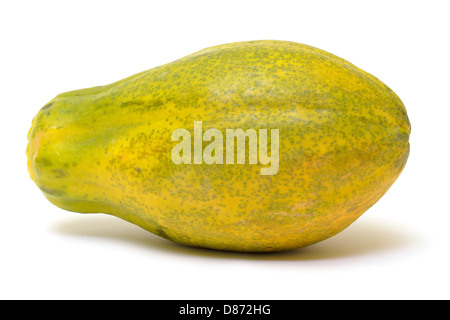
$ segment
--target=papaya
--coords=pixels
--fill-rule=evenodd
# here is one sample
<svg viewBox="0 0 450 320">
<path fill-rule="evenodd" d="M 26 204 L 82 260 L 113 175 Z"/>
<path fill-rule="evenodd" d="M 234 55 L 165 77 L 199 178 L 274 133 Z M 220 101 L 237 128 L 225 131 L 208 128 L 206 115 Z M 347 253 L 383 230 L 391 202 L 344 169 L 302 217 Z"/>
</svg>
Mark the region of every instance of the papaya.
<svg viewBox="0 0 450 320">
<path fill-rule="evenodd" d="M 321 49 L 290 41 L 262 40 L 231 43 L 211 47 L 113 83 L 59 94 L 39 110 L 28 133 L 27 164 L 30 176 L 48 200 L 62 209 L 82 213 L 103 213 L 113 215 L 160 236 L 183 245 L 229 251 L 254 252 L 280 251 L 304 247 L 332 237 L 346 228 L 378 201 L 398 178 L 408 159 L 411 127 L 405 107 L 399 97 L 381 81 L 347 61 Z"/>
</svg>

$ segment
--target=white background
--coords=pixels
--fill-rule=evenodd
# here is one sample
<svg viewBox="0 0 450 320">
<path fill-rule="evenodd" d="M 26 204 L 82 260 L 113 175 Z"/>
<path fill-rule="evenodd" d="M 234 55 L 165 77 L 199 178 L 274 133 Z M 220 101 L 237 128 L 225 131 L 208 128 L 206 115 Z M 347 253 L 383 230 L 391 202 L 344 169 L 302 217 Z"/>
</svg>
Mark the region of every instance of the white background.
<svg viewBox="0 0 450 320">
<path fill-rule="evenodd" d="M 233 1 L 110 1 L 73 1 L 2 1 L 0 8 L 0 84 L 1 92 L 0 141 L 1 145 L 0 262 L 0 298 L 6 299 L 450 299 L 450 271 L 449 163 L 450 83 L 449 8 L 444 1 Z M 26 165 L 26 136 L 34 116 L 54 96 L 65 91 L 110 83 L 136 73 L 174 60 L 209 46 L 230 42 L 263 39 L 289 40 L 312 45 L 338 55 L 379 78 L 398 94 L 406 106 L 412 126 L 410 158 L 401 176 L 384 197 L 351 226 L 336 236 L 310 247 L 276 254 L 249 254 L 227 253 L 183 247 L 153 235 L 133 225 L 108 215 L 86 215 L 64 211 L 49 203 L 28 176 Z"/>
</svg>

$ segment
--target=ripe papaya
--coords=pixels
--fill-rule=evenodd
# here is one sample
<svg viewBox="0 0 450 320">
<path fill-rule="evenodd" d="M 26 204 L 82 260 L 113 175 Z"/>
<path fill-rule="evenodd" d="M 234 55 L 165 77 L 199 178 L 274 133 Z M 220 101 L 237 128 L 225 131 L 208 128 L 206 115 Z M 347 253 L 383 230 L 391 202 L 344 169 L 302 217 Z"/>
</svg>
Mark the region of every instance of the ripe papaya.
<svg viewBox="0 0 450 320">
<path fill-rule="evenodd" d="M 306 246 L 328 238 L 343 230 L 380 199 L 395 181 L 405 166 L 409 153 L 410 124 L 405 107 L 397 95 L 377 78 L 341 58 L 320 49 L 289 41 L 262 40 L 233 43 L 207 48 L 170 63 L 142 72 L 112 84 L 62 93 L 41 108 L 33 120 L 28 136 L 27 156 L 29 174 L 48 200 L 62 209 L 84 213 L 105 213 L 114 215 L 160 236 L 185 245 L 223 250 L 264 252 L 285 250 Z"/>
</svg>

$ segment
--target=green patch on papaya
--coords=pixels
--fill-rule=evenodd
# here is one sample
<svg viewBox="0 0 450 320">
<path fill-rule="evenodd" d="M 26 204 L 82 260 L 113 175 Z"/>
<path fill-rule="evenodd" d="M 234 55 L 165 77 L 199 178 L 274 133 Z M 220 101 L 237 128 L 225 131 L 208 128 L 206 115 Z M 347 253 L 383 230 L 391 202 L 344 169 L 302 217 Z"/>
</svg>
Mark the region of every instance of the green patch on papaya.
<svg viewBox="0 0 450 320">
<path fill-rule="evenodd" d="M 51 171 L 55 174 L 55 178 L 62 178 L 66 176 L 67 174 L 65 170 L 61 169 L 55 169 Z"/>
<path fill-rule="evenodd" d="M 42 110 L 46 110 L 52 107 L 54 103 L 55 102 L 52 102 L 45 105 L 45 106 L 40 109 Z"/>
<path fill-rule="evenodd" d="M 53 165 L 52 161 L 51 161 L 47 158 L 37 157 L 35 161 L 37 165 L 38 164 L 42 164 L 43 166 L 48 167 Z"/>
<path fill-rule="evenodd" d="M 42 186 L 40 186 L 41 191 L 45 193 L 53 196 L 57 196 L 61 197 L 65 195 L 65 191 L 58 189 L 52 189 Z"/>
<path fill-rule="evenodd" d="M 137 105 L 142 105 L 143 103 L 142 101 L 138 100 L 133 100 L 125 102 L 124 102 L 120 104 L 121 109 L 122 108 L 126 108 L 130 106 Z"/>
<path fill-rule="evenodd" d="M 155 233 L 159 236 L 164 238 L 168 240 L 172 240 L 172 238 L 168 235 L 167 234 L 163 229 L 163 227 L 159 226 L 158 227 L 158 228 Z"/>
</svg>

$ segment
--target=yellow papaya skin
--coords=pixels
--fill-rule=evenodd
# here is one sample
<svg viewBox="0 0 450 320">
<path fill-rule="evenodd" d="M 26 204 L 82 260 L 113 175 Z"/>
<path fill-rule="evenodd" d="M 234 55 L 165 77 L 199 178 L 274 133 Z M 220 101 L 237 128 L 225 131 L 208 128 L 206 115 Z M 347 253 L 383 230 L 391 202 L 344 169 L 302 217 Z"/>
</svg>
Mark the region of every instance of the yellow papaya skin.
<svg viewBox="0 0 450 320">
<path fill-rule="evenodd" d="M 66 210 L 84 213 L 105 213 L 114 215 L 158 235 L 185 245 L 223 250 L 255 252 L 279 251 L 302 247 L 324 240 L 343 230 L 380 199 L 399 176 L 408 159 L 410 126 L 405 107 L 397 95 L 378 79 L 337 56 L 313 47 L 289 41 L 264 40 L 232 43 L 208 48 L 167 64 L 140 73 L 109 85 L 67 92 L 57 96 L 42 108 L 34 118 L 28 137 L 27 153 L 29 174 L 50 202 Z M 279 171 L 273 175 L 260 175 L 260 165 L 240 164 L 174 164 L 170 154 L 177 142 L 170 140 L 173 130 L 184 128 L 192 133 L 194 121 L 202 121 L 203 129 L 215 128 L 225 133 L 226 129 L 279 129 Z"/>
</svg>

